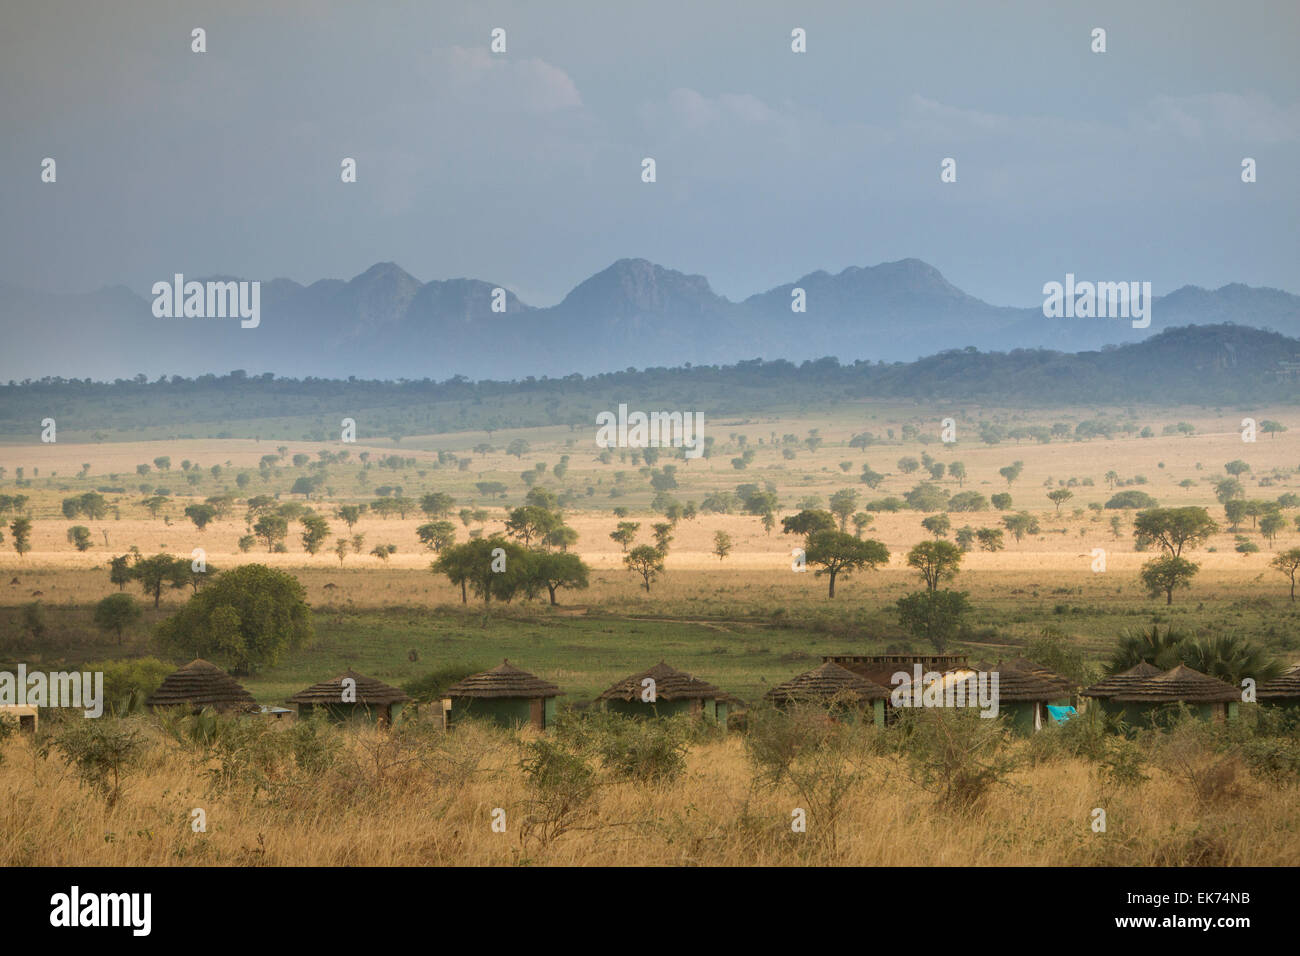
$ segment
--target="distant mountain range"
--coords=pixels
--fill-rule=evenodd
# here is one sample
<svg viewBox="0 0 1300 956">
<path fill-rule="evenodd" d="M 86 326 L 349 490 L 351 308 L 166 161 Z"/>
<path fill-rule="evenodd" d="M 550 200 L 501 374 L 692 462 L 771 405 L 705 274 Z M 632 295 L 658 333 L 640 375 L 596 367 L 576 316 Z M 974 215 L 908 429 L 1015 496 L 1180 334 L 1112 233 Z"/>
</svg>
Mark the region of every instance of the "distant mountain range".
<svg viewBox="0 0 1300 956">
<path fill-rule="evenodd" d="M 286 279 L 262 280 L 260 327 L 242 330 L 237 319 L 154 318 L 151 299 L 120 286 L 80 295 L 45 294 L 0 283 L 0 332 L 11 346 L 0 353 L 0 380 L 61 376 L 99 378 L 217 373 L 236 368 L 298 377 L 446 379 L 454 375 L 494 379 L 591 374 L 628 368 L 731 363 L 747 359 L 910 361 L 948 349 L 973 347 L 986 352 L 1041 348 L 1077 352 L 1136 342 L 1173 327 L 1229 322 L 1300 337 L 1300 295 L 1234 283 L 1212 291 L 1189 285 L 1154 299 L 1150 328 L 1134 330 L 1126 319 L 1045 319 L 1040 308 L 995 307 L 954 287 L 934 267 L 915 259 L 809 274 L 736 303 L 716 294 L 703 276 L 689 275 L 640 259 L 622 259 L 580 283 L 559 304 L 541 309 L 524 303 L 501 283 L 461 278 L 422 283 L 394 263 L 379 263 L 349 281 L 326 279 L 304 286 Z M 807 312 L 791 312 L 791 292 L 805 290 Z M 505 312 L 492 312 L 493 289 L 504 288 Z M 201 281 L 236 278 L 186 276 Z"/>
</svg>

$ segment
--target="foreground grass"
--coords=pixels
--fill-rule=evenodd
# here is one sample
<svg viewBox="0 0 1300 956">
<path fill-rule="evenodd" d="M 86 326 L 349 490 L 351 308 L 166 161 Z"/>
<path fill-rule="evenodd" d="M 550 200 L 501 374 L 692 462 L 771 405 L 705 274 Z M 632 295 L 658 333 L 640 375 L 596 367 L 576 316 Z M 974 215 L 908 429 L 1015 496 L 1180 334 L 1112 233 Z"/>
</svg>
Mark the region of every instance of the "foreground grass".
<svg viewBox="0 0 1300 956">
<path fill-rule="evenodd" d="M 42 757 L 31 738 L 13 737 L 0 750 L 0 864 L 7 865 L 622 865 L 1151 865 L 1300 865 L 1300 796 L 1294 774 L 1284 779 L 1258 777 L 1238 761 L 1197 749 L 1177 773 L 1146 765 L 1145 775 L 1118 786 L 1096 763 L 1020 741 L 1008 745 L 1019 764 L 976 806 L 961 811 L 936 802 L 899 753 L 870 754 L 859 761 L 830 840 L 826 820 L 811 809 L 805 834 L 792 831 L 792 812 L 811 805 L 791 783 L 758 786 L 740 734 L 692 743 L 680 778 L 660 783 L 600 776 L 589 800 L 577 799 L 560 832 L 547 833 L 538 824 L 558 807 L 519 766 L 537 736 L 468 724 L 406 744 L 367 727 L 329 731 L 339 749 L 308 771 L 290 761 L 256 760 L 249 739 L 231 751 L 183 745 L 150 721 L 140 722 L 148 744 L 115 803 L 82 782 L 55 752 Z M 1207 791 L 1190 782 L 1217 766 L 1218 784 Z M 1107 811 L 1107 831 L 1095 833 L 1091 823 L 1097 807 Z M 206 833 L 191 827 L 195 808 L 206 813 Z M 493 812 L 504 810 L 505 832 L 493 831 Z"/>
</svg>

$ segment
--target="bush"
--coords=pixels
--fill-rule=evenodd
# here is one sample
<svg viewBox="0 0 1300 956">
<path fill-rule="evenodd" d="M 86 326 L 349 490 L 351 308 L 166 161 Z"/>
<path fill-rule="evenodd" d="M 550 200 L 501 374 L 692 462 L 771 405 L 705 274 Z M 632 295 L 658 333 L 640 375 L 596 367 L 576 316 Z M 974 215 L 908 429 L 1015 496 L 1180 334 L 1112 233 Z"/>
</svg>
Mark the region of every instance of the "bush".
<svg viewBox="0 0 1300 956">
<path fill-rule="evenodd" d="M 993 787 L 1006 783 L 1006 777 L 1014 768 L 1015 760 L 1005 749 L 1006 725 L 1002 718 L 984 718 L 971 708 L 909 708 L 903 710 L 895 729 L 897 745 L 909 764 L 911 777 L 922 789 L 935 795 L 940 806 L 954 812 L 973 813 L 980 807 Z"/>
</svg>

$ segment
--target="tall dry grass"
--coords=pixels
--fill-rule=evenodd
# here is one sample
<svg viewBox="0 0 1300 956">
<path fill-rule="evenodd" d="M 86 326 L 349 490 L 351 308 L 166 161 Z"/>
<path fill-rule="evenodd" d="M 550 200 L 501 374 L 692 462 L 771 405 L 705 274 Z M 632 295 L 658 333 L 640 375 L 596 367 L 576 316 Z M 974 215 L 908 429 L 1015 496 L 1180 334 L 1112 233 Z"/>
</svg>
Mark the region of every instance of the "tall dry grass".
<svg viewBox="0 0 1300 956">
<path fill-rule="evenodd" d="M 1235 757 L 1212 754 L 1195 737 L 1173 740 L 1174 760 L 1153 754 L 1142 775 L 1118 782 L 1101 764 L 1021 740 L 1009 745 L 1021 764 L 971 810 L 949 810 L 918 784 L 905 755 L 859 752 L 858 773 L 846 795 L 833 846 L 810 811 L 806 833 L 792 831 L 792 812 L 807 802 L 787 784 L 759 784 L 740 734 L 693 742 L 681 777 L 656 784 L 596 771 L 588 798 L 541 793 L 519 764 L 539 740 L 554 741 L 554 735 L 518 734 L 467 723 L 444 735 L 416 727 L 398 736 L 368 728 L 322 729 L 288 748 L 255 729 L 221 747 L 205 748 L 168 734 L 156 720 L 138 721 L 147 744 L 115 803 L 81 781 L 54 749 L 42 757 L 37 740 L 14 735 L 4 745 L 0 776 L 0 863 L 7 865 L 725 865 L 1244 865 L 1300 865 L 1300 801 L 1295 778 L 1270 780 L 1249 770 Z M 1195 786 L 1186 767 L 1216 767 L 1215 787 Z M 558 834 L 546 840 L 541 818 L 558 812 L 564 821 Z M 1093 810 L 1107 810 L 1106 833 L 1093 832 Z M 192 831 L 193 809 L 206 812 L 206 833 Z M 505 832 L 493 832 L 493 812 L 505 810 Z M 284 742 L 293 729 L 267 729 Z"/>
</svg>

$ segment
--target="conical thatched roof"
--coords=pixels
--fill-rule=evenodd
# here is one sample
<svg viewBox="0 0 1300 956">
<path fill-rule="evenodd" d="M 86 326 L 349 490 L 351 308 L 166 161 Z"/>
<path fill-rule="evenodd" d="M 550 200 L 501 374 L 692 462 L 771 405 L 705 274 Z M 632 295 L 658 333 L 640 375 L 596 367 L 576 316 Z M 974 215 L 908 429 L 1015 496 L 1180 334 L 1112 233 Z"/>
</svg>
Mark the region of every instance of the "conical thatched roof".
<svg viewBox="0 0 1300 956">
<path fill-rule="evenodd" d="M 1073 693 L 1077 685 L 1068 678 L 1038 663 L 1023 657 L 1018 657 L 1012 660 L 999 663 L 1000 669 L 1013 669 L 1033 675 L 1058 686 L 1064 694 L 1068 695 Z"/>
<path fill-rule="evenodd" d="M 958 679 L 966 681 L 978 680 L 978 674 L 996 672 L 998 676 L 998 699 L 1003 702 L 1043 702 L 1070 696 L 1074 689 L 1068 680 L 1035 663 L 1023 658 L 1018 658 L 1011 661 L 1001 661 L 992 665 L 982 663 L 976 664 L 976 673 Z"/>
<path fill-rule="evenodd" d="M 1231 685 L 1190 668 L 1182 663 L 1165 672 L 1145 678 L 1113 695 L 1111 699 L 1122 702 L 1149 703 L 1223 703 L 1240 700 L 1240 691 Z"/>
<path fill-rule="evenodd" d="M 653 667 L 620 680 L 600 695 L 597 700 L 618 699 L 628 701 L 639 701 L 643 691 L 642 682 L 646 677 L 655 680 L 655 697 L 666 701 L 700 699 L 717 699 L 725 696 L 723 691 L 711 684 L 670 667 L 661 661 Z"/>
<path fill-rule="evenodd" d="M 458 681 L 445 692 L 450 698 L 532 698 L 557 696 L 562 692 L 558 686 L 510 664 L 506 659 L 501 665 Z"/>
<path fill-rule="evenodd" d="M 1280 676 L 1258 684 L 1256 694 L 1257 699 L 1300 699 L 1300 665 Z"/>
<path fill-rule="evenodd" d="M 1143 680 L 1164 673 L 1157 665 L 1144 661 L 1134 667 L 1121 673 L 1109 676 L 1081 691 L 1081 695 L 1096 698 L 1109 698 L 1135 686 Z"/>
<path fill-rule="evenodd" d="M 826 701 L 838 696 L 842 696 L 861 701 L 871 701 L 890 698 L 890 690 L 833 662 L 827 662 L 814 669 L 806 672 L 770 689 L 764 697 L 775 702 Z"/>
<path fill-rule="evenodd" d="M 195 709 L 210 707 L 218 711 L 253 712 L 259 710 L 253 696 L 222 669 L 205 660 L 196 659 L 167 676 L 160 685 L 146 700 L 146 705 L 152 708 L 180 706 Z"/>
<path fill-rule="evenodd" d="M 335 677 L 316 684 L 301 691 L 289 698 L 290 703 L 332 705 L 343 704 L 343 679 L 350 678 L 355 682 L 355 704 L 389 705 L 409 701 L 409 697 L 402 691 L 373 678 L 358 673 L 350 669 Z"/>
</svg>

